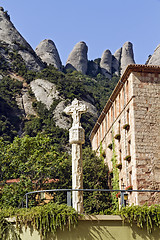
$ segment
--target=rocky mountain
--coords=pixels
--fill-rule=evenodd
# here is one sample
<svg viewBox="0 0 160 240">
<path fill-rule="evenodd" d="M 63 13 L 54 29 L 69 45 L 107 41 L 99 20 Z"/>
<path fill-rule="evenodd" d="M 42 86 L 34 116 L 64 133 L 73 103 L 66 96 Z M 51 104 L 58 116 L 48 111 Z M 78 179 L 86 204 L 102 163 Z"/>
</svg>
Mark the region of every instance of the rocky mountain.
<svg viewBox="0 0 160 240">
<path fill-rule="evenodd" d="M 1 57 L 5 58 L 6 62 L 7 61 L 10 65 L 11 63 L 10 59 L 8 55 L 2 47 L 2 45 L 4 46 L 12 52 L 13 51 L 17 51 L 19 55 L 20 54 L 26 65 L 29 70 L 38 71 L 42 69 L 43 69 L 44 65 L 40 59 L 37 56 L 34 51 L 24 38 L 21 35 L 14 26 L 12 22 L 10 21 L 10 17 L 7 12 L 1 7 L 0 10 L 0 40 L 1 46 L 0 53 Z"/>
<path fill-rule="evenodd" d="M 118 76 L 120 75 L 120 67 L 121 63 L 120 65 L 121 61 L 121 58 L 122 48 L 121 48 L 117 50 L 116 51 L 114 54 L 113 56 L 112 54 L 112 68 L 114 73 Z"/>
<path fill-rule="evenodd" d="M 121 75 L 123 74 L 126 68 L 129 64 L 135 64 L 133 51 L 133 47 L 132 43 L 128 42 L 124 43 L 124 44 L 122 48 L 121 58 L 120 61 Z"/>
<path fill-rule="evenodd" d="M 44 62 L 52 65 L 56 68 L 61 71 L 63 67 L 59 54 L 54 42 L 48 39 L 43 40 L 36 48 L 35 51 L 32 48 L 17 30 L 14 26 L 12 22 L 10 21 L 10 17 L 7 12 L 1 6 L 0 11 L 0 42 L 1 46 L 0 53 L 0 57 L 8 63 L 9 66 L 12 62 L 10 54 L 15 51 L 21 56 L 26 65 L 29 70 L 38 71 L 42 70 L 45 66 Z M 81 41 L 75 45 L 68 57 L 65 68 L 66 70 L 69 69 L 78 71 L 84 74 L 88 74 L 94 77 L 99 73 L 103 74 L 106 77 L 111 78 L 114 73 L 118 76 L 123 73 L 125 69 L 128 64 L 135 63 L 134 59 L 132 43 L 126 42 L 123 47 L 116 51 L 113 56 L 110 50 L 105 50 L 101 57 L 99 65 L 94 61 L 89 61 L 87 56 L 88 48 L 85 42 Z M 5 48 L 9 49 L 9 53 L 5 53 Z"/>
<path fill-rule="evenodd" d="M 110 80 L 112 73 L 112 55 L 110 51 L 111 50 L 105 50 L 103 54 L 102 55 L 100 63 L 101 70 L 103 75 L 109 78 Z"/>
<path fill-rule="evenodd" d="M 160 43 L 156 48 L 153 54 L 154 55 L 150 55 L 146 63 L 148 65 L 160 65 Z"/>
<path fill-rule="evenodd" d="M 129 64 L 134 64 L 135 62 L 134 60 L 133 47 L 132 43 L 128 42 L 127 42 L 125 43 L 124 43 L 123 47 L 119 49 L 112 55 L 111 51 L 109 50 L 105 50 L 101 58 L 100 65 L 102 74 L 103 74 L 110 79 L 114 73 L 115 74 L 118 76 L 122 75 Z"/>
<path fill-rule="evenodd" d="M 59 97 L 59 93 L 56 89 L 56 85 L 46 80 L 40 79 L 36 79 L 32 81 L 31 81 L 30 85 L 31 89 L 35 96 L 37 101 L 42 102 L 46 107 L 49 110 L 54 100 L 61 99 L 60 95 Z"/>
<path fill-rule="evenodd" d="M 88 53 L 88 48 L 85 42 L 80 42 L 76 44 L 70 54 L 67 60 L 66 65 L 66 69 L 70 69 L 79 71 L 83 74 L 86 74 L 87 70 L 88 62 L 87 51 Z"/>
<path fill-rule="evenodd" d="M 36 47 L 35 51 L 37 55 L 38 56 L 40 57 L 42 61 L 47 63 L 47 65 L 51 64 L 52 65 L 57 69 L 61 71 L 62 69 L 62 62 L 61 62 L 59 54 L 55 45 L 53 41 L 48 39 L 44 39 L 46 40 L 41 41 L 39 45 Z"/>
<path fill-rule="evenodd" d="M 124 43 L 125 44 L 112 55 L 111 51 L 108 49 L 104 51 L 98 65 L 96 62 L 92 61 L 88 61 L 87 55 L 88 49 L 87 45 L 83 42 L 78 42 L 75 46 L 70 54 L 66 63 L 66 69 L 70 69 L 79 71 L 83 74 L 88 74 L 94 76 L 99 73 L 103 74 L 107 78 L 111 79 L 113 75 L 114 74 L 118 76 L 122 75 L 126 68 L 129 64 L 133 64 L 135 63 L 134 58 L 133 47 L 132 43 L 128 42 Z"/>
<path fill-rule="evenodd" d="M 113 54 L 108 49 L 104 51 L 101 58 L 89 61 L 87 56 L 88 48 L 85 42 L 80 42 L 75 45 L 69 56 L 65 67 L 63 68 L 57 48 L 52 40 L 43 40 L 37 47 L 35 52 L 31 47 L 16 29 L 10 20 L 9 14 L 0 7 L 0 100 L 0 135 L 11 142 L 16 135 L 23 136 L 25 133 L 31 136 L 35 136 L 40 132 L 51 135 L 54 142 L 59 145 L 68 143 L 68 130 L 71 125 L 71 118 L 63 112 L 64 108 L 75 98 L 84 102 L 88 107 L 88 113 L 82 116 L 82 125 L 86 131 L 86 143 L 89 144 L 89 134 L 106 102 L 114 88 L 120 76 L 124 71 L 128 64 L 135 64 L 132 43 L 127 42 Z M 160 47 L 158 46 L 153 54 L 148 61 L 148 64 L 160 64 L 159 55 Z"/>
</svg>

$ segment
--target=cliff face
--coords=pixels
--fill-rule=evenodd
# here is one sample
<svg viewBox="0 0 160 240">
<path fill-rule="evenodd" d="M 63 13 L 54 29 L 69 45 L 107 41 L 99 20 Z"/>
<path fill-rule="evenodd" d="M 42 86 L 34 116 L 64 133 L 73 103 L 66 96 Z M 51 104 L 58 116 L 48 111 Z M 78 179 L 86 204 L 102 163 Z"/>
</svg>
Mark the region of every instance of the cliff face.
<svg viewBox="0 0 160 240">
<path fill-rule="evenodd" d="M 128 42 L 124 43 L 124 44 L 122 48 L 122 51 L 120 63 L 121 69 L 121 75 L 123 74 L 126 68 L 129 64 L 135 64 L 133 50 L 133 46 L 131 42 Z"/>
<path fill-rule="evenodd" d="M 103 54 L 102 55 L 100 63 L 101 70 L 103 75 L 109 78 L 111 78 L 112 72 L 112 55 L 110 51 L 111 50 L 105 50 Z"/>
<path fill-rule="evenodd" d="M 88 135 L 98 116 L 109 96 L 112 92 L 120 76 L 124 72 L 127 65 L 135 63 L 132 43 L 127 42 L 113 54 L 109 49 L 104 51 L 101 58 L 89 61 L 87 56 L 88 48 L 85 42 L 80 42 L 75 45 L 68 58 L 65 68 L 62 65 L 58 51 L 54 42 L 48 39 L 43 40 L 37 47 L 35 51 L 32 48 L 16 29 L 10 20 L 9 15 L 0 7 L 0 85 L 1 89 L 0 94 L 0 136 L 3 136 L 1 129 L 5 129 L 5 135 L 8 128 L 8 122 L 11 117 L 11 131 L 14 124 L 17 130 L 20 125 L 19 135 L 22 135 L 25 131 L 32 136 L 39 131 L 54 132 L 64 131 L 70 127 L 71 123 L 71 119 L 62 113 L 68 102 L 72 101 L 75 97 L 85 102 L 89 110 L 89 115 L 85 118 L 83 123 L 86 124 L 87 133 Z M 148 64 L 160 65 L 160 44 L 153 54 L 148 60 Z M 62 70 L 71 69 L 76 72 L 69 71 L 69 72 Z M 20 121 L 15 120 L 16 116 Z M 15 136 L 14 130 L 12 135 Z M 27 126 L 25 122 L 29 122 Z M 100 72 L 102 74 L 97 76 Z M 28 71 L 28 69 L 33 71 Z"/>
<path fill-rule="evenodd" d="M 122 75 L 129 64 L 134 64 L 135 62 L 134 60 L 133 47 L 132 43 L 128 42 L 127 42 L 125 43 L 124 43 L 123 47 L 119 49 L 112 55 L 112 54 L 109 49 L 103 52 L 101 59 L 100 64 L 102 75 L 103 73 L 106 77 L 111 78 L 113 74 L 116 74 L 118 76 Z"/>
<path fill-rule="evenodd" d="M 26 65 L 29 70 L 37 71 L 41 70 L 44 66 L 44 65 L 41 61 L 37 56 L 34 51 L 24 38 L 21 35 L 14 26 L 10 19 L 9 15 L 8 15 L 6 11 L 5 13 L 2 7 L 0 9 L 0 41 L 3 45 L 4 43 L 10 51 L 16 50 L 22 57 Z M 6 59 L 9 63 L 9 59 L 3 54 L 3 51 L 1 51 L 1 53 Z"/>
<path fill-rule="evenodd" d="M 109 79 L 111 79 L 113 75 L 114 74 L 118 76 L 122 75 L 126 68 L 129 64 L 133 64 L 135 63 L 134 58 L 133 47 L 132 43 L 128 42 L 124 43 L 123 47 L 119 49 L 112 55 L 111 51 L 108 49 L 104 51 L 100 60 L 99 66 L 98 70 L 98 65 L 93 61 L 88 61 L 87 56 L 88 47 L 87 46 L 84 42 L 80 42 L 75 45 L 75 46 L 70 54 L 66 63 L 66 69 L 70 69 L 79 71 L 84 74 L 90 73 L 90 74 L 94 76 L 99 72 Z"/>
<path fill-rule="evenodd" d="M 42 61 L 47 63 L 47 65 L 52 65 L 56 68 L 61 71 L 62 69 L 62 62 L 61 62 L 59 54 L 54 42 L 52 40 L 46 39 L 41 42 L 40 43 L 36 48 L 35 51 L 37 55 L 38 56 L 40 57 Z"/>
<path fill-rule="evenodd" d="M 88 48 L 86 44 L 87 43 L 81 42 L 80 42 L 76 44 L 70 54 L 67 60 L 66 65 L 66 69 L 67 69 L 71 68 L 70 69 L 79 71 L 84 74 L 86 74 L 88 65 L 88 60 L 87 56 Z"/>
<path fill-rule="evenodd" d="M 154 55 L 149 56 L 149 57 L 146 64 L 149 65 L 160 65 L 160 43 L 156 48 L 153 54 Z"/>
<path fill-rule="evenodd" d="M 59 70 L 62 71 L 62 63 L 57 49 L 55 44 L 52 40 L 46 39 L 41 42 L 36 48 L 35 51 L 32 48 L 17 30 L 14 26 L 10 19 L 9 15 L 0 7 L 0 43 L 5 44 L 10 51 L 17 51 L 21 56 L 26 65 L 29 70 L 37 71 L 42 70 L 45 66 L 44 61 L 48 65 L 52 65 Z M 110 50 L 105 50 L 102 55 L 99 66 L 93 61 L 89 61 L 87 56 L 88 48 L 85 42 L 81 41 L 75 45 L 68 57 L 65 68 L 75 70 L 80 72 L 83 74 L 88 74 L 89 71 L 92 76 L 96 76 L 99 72 L 110 79 L 114 73 L 118 76 L 123 73 L 125 69 L 128 64 L 135 63 L 134 58 L 132 43 L 128 42 L 125 43 L 122 48 L 118 49 L 113 56 Z M 0 50 L 1 57 L 3 58 L 10 64 L 11 62 L 8 56 L 5 54 L 3 50 Z M 151 64 L 155 61 L 151 60 Z"/>
</svg>

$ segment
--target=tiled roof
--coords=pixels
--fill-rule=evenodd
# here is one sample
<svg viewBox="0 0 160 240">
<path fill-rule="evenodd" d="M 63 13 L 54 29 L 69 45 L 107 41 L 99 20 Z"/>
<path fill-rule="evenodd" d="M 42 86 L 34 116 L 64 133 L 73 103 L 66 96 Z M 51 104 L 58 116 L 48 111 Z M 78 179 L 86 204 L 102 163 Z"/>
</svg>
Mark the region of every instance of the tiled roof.
<svg viewBox="0 0 160 240">
<path fill-rule="evenodd" d="M 5 181 L 7 185 L 8 184 L 16 183 L 20 182 L 20 178 L 16 178 L 18 179 L 9 179 Z M 42 183 L 51 183 L 56 182 L 59 180 L 57 179 L 51 179 L 47 178 L 45 182 Z M 38 183 L 38 180 L 34 180 L 33 183 Z"/>
</svg>

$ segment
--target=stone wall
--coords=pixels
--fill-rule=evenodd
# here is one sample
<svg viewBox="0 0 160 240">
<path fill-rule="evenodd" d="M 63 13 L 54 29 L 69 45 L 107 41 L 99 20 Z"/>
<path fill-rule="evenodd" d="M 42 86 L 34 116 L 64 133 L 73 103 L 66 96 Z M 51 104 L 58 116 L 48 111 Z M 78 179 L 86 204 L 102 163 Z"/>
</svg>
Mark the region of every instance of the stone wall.
<svg viewBox="0 0 160 240">
<path fill-rule="evenodd" d="M 142 239 L 149 240 L 160 240 L 160 233 L 159 229 L 155 229 L 151 234 L 148 234 L 145 228 L 143 229 L 138 228 L 136 225 L 129 226 L 128 224 L 124 224 L 119 216 L 111 216 L 97 215 L 95 216 L 91 216 L 85 217 L 81 220 L 78 221 L 78 225 L 74 228 L 72 227 L 70 232 L 67 228 L 63 231 L 59 229 L 53 237 L 52 233 L 48 238 L 45 239 L 52 240 L 50 239 L 61 240 L 96 240 L 105 240 L 112 239 L 121 240 L 128 239 L 133 240 L 131 239 L 144 240 Z M 28 227 L 29 228 L 23 229 L 23 230 L 20 236 L 21 236 L 22 240 L 39 240 L 41 239 L 38 233 L 39 232 L 34 231 Z"/>
<path fill-rule="evenodd" d="M 97 122 L 91 135 L 92 148 L 99 153 L 101 142 L 106 155 L 105 161 L 108 165 L 109 171 L 113 171 L 112 161 L 111 161 L 113 154 L 113 149 L 108 148 L 108 145 L 114 142 L 117 161 L 117 164 L 122 164 L 122 166 L 119 170 L 119 188 L 122 189 L 122 184 L 125 187 L 132 185 L 134 190 L 139 189 L 156 190 L 160 189 L 160 108 L 160 69 L 155 67 L 148 68 L 145 66 L 136 66 L 136 71 L 125 72 L 124 77 L 122 77 L 105 107 Z M 129 193 L 129 197 L 128 204 L 139 204 L 141 205 L 147 202 L 150 205 L 154 203 L 159 203 L 160 196 L 156 193 L 143 193 L 139 194 L 134 192 L 135 193 Z M 129 124 L 129 129 L 125 131 L 124 126 L 125 124 Z M 130 156 L 132 158 L 128 161 L 124 160 L 126 156 Z M 120 138 L 119 140 L 114 137 L 119 134 Z"/>
<path fill-rule="evenodd" d="M 154 73 L 132 73 L 133 81 L 133 92 L 136 97 L 134 99 L 134 107 L 135 129 L 135 139 L 136 155 L 135 157 L 137 173 L 137 185 L 138 189 L 152 189 L 159 190 L 160 188 L 160 134 L 160 74 Z M 151 194 L 141 194 L 139 198 L 139 204 L 144 204 L 147 200 L 148 204 L 159 203 L 160 199 L 160 195 L 156 194 Z"/>
</svg>

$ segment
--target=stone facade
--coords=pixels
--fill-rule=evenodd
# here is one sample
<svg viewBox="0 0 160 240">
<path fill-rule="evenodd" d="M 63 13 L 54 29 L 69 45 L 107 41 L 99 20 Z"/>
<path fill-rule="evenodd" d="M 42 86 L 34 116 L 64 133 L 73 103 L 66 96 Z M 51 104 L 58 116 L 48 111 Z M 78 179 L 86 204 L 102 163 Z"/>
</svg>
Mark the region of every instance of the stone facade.
<svg viewBox="0 0 160 240">
<path fill-rule="evenodd" d="M 108 165 L 110 171 L 114 170 L 111 161 L 113 154 L 113 145 L 117 156 L 117 166 L 119 169 L 119 188 L 123 190 L 123 183 L 125 187 L 132 185 L 134 190 L 140 190 L 144 189 L 149 190 L 160 190 L 160 67 L 156 66 L 136 65 L 129 65 L 118 83 L 92 131 L 91 138 L 92 149 L 99 153 L 101 143 L 106 155 L 105 161 Z M 141 205 L 145 203 L 150 205 L 160 203 L 160 193 L 141 193 L 133 192 L 129 194 L 128 203 Z"/>
</svg>

